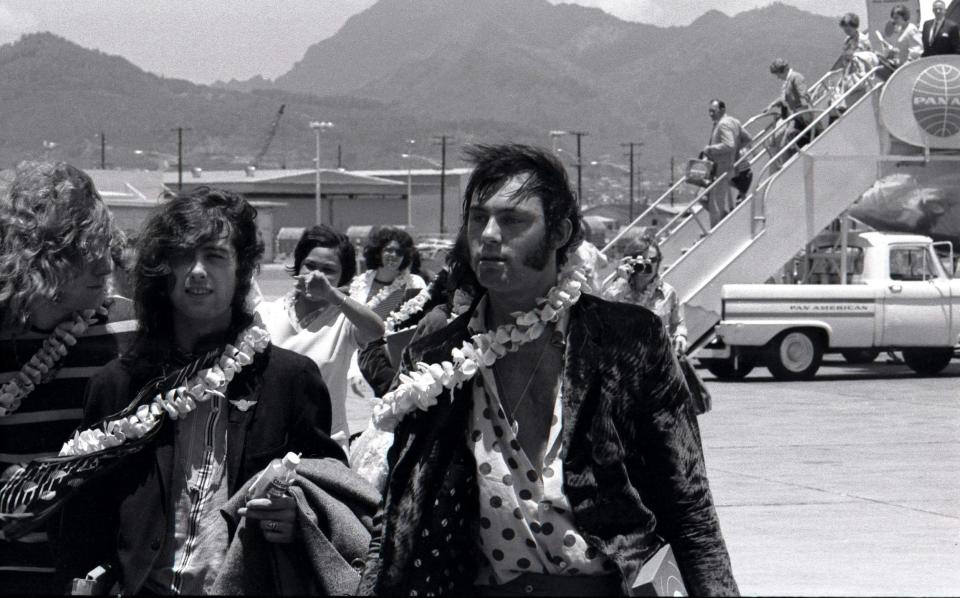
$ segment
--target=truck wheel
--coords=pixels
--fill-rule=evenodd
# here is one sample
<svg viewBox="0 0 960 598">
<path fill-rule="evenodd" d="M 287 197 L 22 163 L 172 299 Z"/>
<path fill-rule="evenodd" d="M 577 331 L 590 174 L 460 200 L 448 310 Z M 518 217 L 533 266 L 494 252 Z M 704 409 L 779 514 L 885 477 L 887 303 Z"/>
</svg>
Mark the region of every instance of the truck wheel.
<svg viewBox="0 0 960 598">
<path fill-rule="evenodd" d="M 948 366 L 953 356 L 953 348 L 915 348 L 902 350 L 903 359 L 908 366 L 918 374 L 923 375 L 933 375 L 938 373 Z"/>
<path fill-rule="evenodd" d="M 854 364 L 866 364 L 871 363 L 879 356 L 880 351 L 873 349 L 849 349 L 840 352 L 847 363 Z"/>
<path fill-rule="evenodd" d="M 755 365 L 752 359 L 748 359 L 740 355 L 737 359 L 732 357 L 723 359 L 701 359 L 701 364 L 719 380 L 741 380 L 747 376 L 753 369 Z"/>
<path fill-rule="evenodd" d="M 811 379 L 820 367 L 823 351 L 823 346 L 819 336 L 804 330 L 794 330 L 783 332 L 773 339 L 767 347 L 766 356 L 766 365 L 774 377 L 779 380 L 804 380 Z"/>
</svg>

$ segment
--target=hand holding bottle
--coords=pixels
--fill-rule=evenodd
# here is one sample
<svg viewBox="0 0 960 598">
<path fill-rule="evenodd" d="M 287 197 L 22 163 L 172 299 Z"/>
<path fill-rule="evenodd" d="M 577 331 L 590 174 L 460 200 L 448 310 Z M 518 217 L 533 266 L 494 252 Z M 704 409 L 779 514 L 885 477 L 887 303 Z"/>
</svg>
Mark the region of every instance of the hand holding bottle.
<svg viewBox="0 0 960 598">
<path fill-rule="evenodd" d="M 282 460 L 274 459 L 251 485 L 248 491 L 248 500 L 245 506 L 239 510 L 239 515 L 258 522 L 266 540 L 275 543 L 291 543 L 295 537 L 297 514 L 296 501 L 288 492 L 290 484 L 296 479 L 299 456 L 293 453 L 287 453 Z"/>
</svg>

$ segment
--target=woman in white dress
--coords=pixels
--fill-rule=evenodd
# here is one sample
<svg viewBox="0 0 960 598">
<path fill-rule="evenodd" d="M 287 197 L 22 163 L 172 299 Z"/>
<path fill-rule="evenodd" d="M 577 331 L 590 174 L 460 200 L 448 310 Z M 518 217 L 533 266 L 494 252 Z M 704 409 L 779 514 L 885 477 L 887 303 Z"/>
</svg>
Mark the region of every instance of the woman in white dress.
<svg viewBox="0 0 960 598">
<path fill-rule="evenodd" d="M 294 263 L 290 271 L 294 279 L 293 289 L 284 296 L 274 301 L 261 303 L 257 309 L 275 344 L 310 357 L 317 363 L 330 394 L 332 409 L 331 434 L 345 446 L 349 435 L 346 413 L 347 378 L 351 358 L 359 347 L 383 335 L 384 327 L 382 319 L 362 302 L 357 300 L 340 288 L 353 278 L 356 268 L 355 250 L 346 236 L 324 224 L 305 230 L 294 251 Z"/>
</svg>

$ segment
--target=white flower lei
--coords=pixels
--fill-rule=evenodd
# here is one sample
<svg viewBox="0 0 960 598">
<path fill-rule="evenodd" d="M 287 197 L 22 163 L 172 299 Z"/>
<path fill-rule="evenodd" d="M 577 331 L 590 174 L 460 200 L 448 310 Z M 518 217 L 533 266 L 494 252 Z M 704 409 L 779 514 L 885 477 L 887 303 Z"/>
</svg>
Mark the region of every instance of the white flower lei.
<svg viewBox="0 0 960 598">
<path fill-rule="evenodd" d="M 241 369 L 252 362 L 256 354 L 264 351 L 271 341 L 268 332 L 259 326 L 251 325 L 238 335 L 236 345 L 227 344 L 218 361 L 211 367 L 200 371 L 183 385 L 155 396 L 150 404 L 140 405 L 134 414 L 105 422 L 101 427 L 79 431 L 61 447 L 59 456 L 74 456 L 87 454 L 123 444 L 127 439 L 141 438 L 158 425 L 164 412 L 174 421 L 196 409 L 196 403 L 208 400 L 213 396 L 224 396 L 225 387 Z"/>
<path fill-rule="evenodd" d="M 513 313 L 514 323 L 499 326 L 496 330 L 474 335 L 460 347 L 451 350 L 451 360 L 445 360 L 438 364 L 416 363 L 416 371 L 399 374 L 400 385 L 374 404 L 372 420 L 375 427 L 384 431 L 392 431 L 405 414 L 416 409 L 426 410 L 437 403 L 437 397 L 446 389 L 458 387 L 475 376 L 481 366 L 490 367 L 501 357 L 540 337 L 544 331 L 547 323 L 557 321 L 562 313 L 578 301 L 581 294 L 580 288 L 587 280 L 582 269 L 578 267 L 562 272 L 557 286 L 549 290 L 546 297 L 537 300 L 538 307 L 530 311 Z"/>
<path fill-rule="evenodd" d="M 425 305 L 430 298 L 435 284 L 432 282 L 424 288 L 415 296 L 401 305 L 397 310 L 390 313 L 384 321 L 386 332 L 388 334 L 396 331 L 398 325 L 403 323 L 415 314 L 423 310 Z"/>
<path fill-rule="evenodd" d="M 351 283 L 349 290 L 349 295 L 354 299 L 364 304 L 371 309 L 375 308 L 397 290 L 410 285 L 411 279 L 408 271 L 404 271 L 397 276 L 390 284 L 380 289 L 378 293 L 372 297 L 367 302 L 365 295 L 372 284 L 372 280 L 376 274 L 376 270 L 369 270 L 362 275 L 356 276 Z"/>
<path fill-rule="evenodd" d="M 53 370 L 57 362 L 67 355 L 69 348 L 77 343 L 77 337 L 83 335 L 96 318 L 97 314 L 105 315 L 112 300 L 95 309 L 84 310 L 74 314 L 72 318 L 60 323 L 43 343 L 41 347 L 21 369 L 16 376 L 0 387 L 0 418 L 14 413 L 20 407 L 24 398 L 45 381 L 44 377 Z"/>
</svg>

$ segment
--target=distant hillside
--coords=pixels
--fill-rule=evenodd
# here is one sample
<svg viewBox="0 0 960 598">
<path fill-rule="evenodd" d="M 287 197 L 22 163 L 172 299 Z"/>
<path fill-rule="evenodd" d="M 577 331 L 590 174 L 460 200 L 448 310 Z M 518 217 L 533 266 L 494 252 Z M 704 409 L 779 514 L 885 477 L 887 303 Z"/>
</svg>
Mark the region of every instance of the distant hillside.
<svg viewBox="0 0 960 598">
<path fill-rule="evenodd" d="M 842 41 L 835 19 L 817 16 L 780 4 L 730 17 L 713 10 L 686 27 L 661 28 L 622 21 L 599 10 L 573 5 L 552 5 L 544 0 L 383 0 L 348 20 L 337 34 L 312 46 L 290 71 L 273 82 L 262 78 L 205 86 L 146 73 L 125 59 L 82 48 L 51 34 L 33 34 L 0 48 L 0 168 L 24 158 L 50 155 L 90 167 L 100 164 L 99 132 L 107 134 L 107 166 L 148 167 L 176 161 L 176 127 L 184 127 L 184 164 L 206 168 L 243 167 L 262 149 L 280 103 L 287 107 L 261 166 L 309 167 L 313 163 L 314 137 L 308 125 L 311 120 L 331 120 L 336 126 L 322 134 L 322 164 L 337 166 L 337 146 L 341 144 L 343 165 L 350 168 L 403 168 L 408 138 L 417 139 L 414 153 L 439 159 L 430 137 L 444 133 L 454 138 L 447 160 L 455 166 L 458 144 L 508 140 L 550 145 L 549 129 L 587 130 L 583 143 L 584 159 L 623 163 L 621 142 L 644 141 L 638 162 L 646 180 L 664 177 L 671 154 L 681 163 L 700 149 L 708 135 L 707 103 L 711 97 L 725 98 L 731 113 L 745 118 L 762 107 L 779 91 L 779 82 L 766 70 L 771 59 L 782 55 L 813 80 L 834 61 Z M 567 138 L 559 142 L 571 153 L 575 144 Z M 590 167 L 583 173 L 588 181 L 597 174 Z M 44 141 L 57 144 L 45 151 Z"/>
<path fill-rule="evenodd" d="M 478 139 L 476 131 L 507 138 L 516 132 L 520 137 L 537 135 L 537 131 L 507 123 L 467 121 L 450 122 L 424 118 L 376 101 L 344 97 L 319 97 L 282 91 L 237 92 L 148 74 L 122 58 L 83 48 L 49 33 L 26 35 L 17 42 L 0 47 L 0 167 L 8 167 L 25 158 L 49 157 L 69 160 L 87 168 L 100 165 L 100 131 L 106 135 L 108 166 L 155 168 L 164 158 L 168 164 L 176 164 L 177 142 L 176 127 L 184 127 L 184 165 L 208 168 L 239 167 L 249 163 L 262 147 L 280 104 L 287 106 L 276 135 L 264 160 L 264 166 L 311 167 L 315 153 L 314 136 L 308 122 L 319 119 L 332 121 L 337 126 L 323 133 L 323 166 L 337 166 L 337 144 L 343 145 L 343 165 L 353 168 L 403 166 L 400 153 L 409 151 L 404 140 L 419 137 L 424 145 L 433 131 L 452 133 L 465 140 Z M 44 142 L 56 143 L 56 148 L 44 150 Z M 431 152 L 429 146 L 417 152 Z"/>
<path fill-rule="evenodd" d="M 303 93 L 357 95 L 434 117 L 491 119 L 532 125 L 542 130 L 567 128 L 591 131 L 589 146 L 594 154 L 618 152 L 618 142 L 641 139 L 647 144 L 647 159 L 669 153 L 688 154 L 699 149 L 707 135 L 706 105 L 711 97 L 725 98 L 733 114 L 745 116 L 765 106 L 780 85 L 766 70 L 772 59 L 781 55 L 814 79 L 837 57 L 843 36 L 833 18 L 817 16 L 779 3 L 731 17 L 712 10 L 688 26 L 664 28 L 622 21 L 601 11 L 576 5 L 552 5 L 544 0 L 383 0 L 349 20 L 337 34 L 309 48 L 302 60 L 275 81 L 276 87 Z"/>
</svg>

